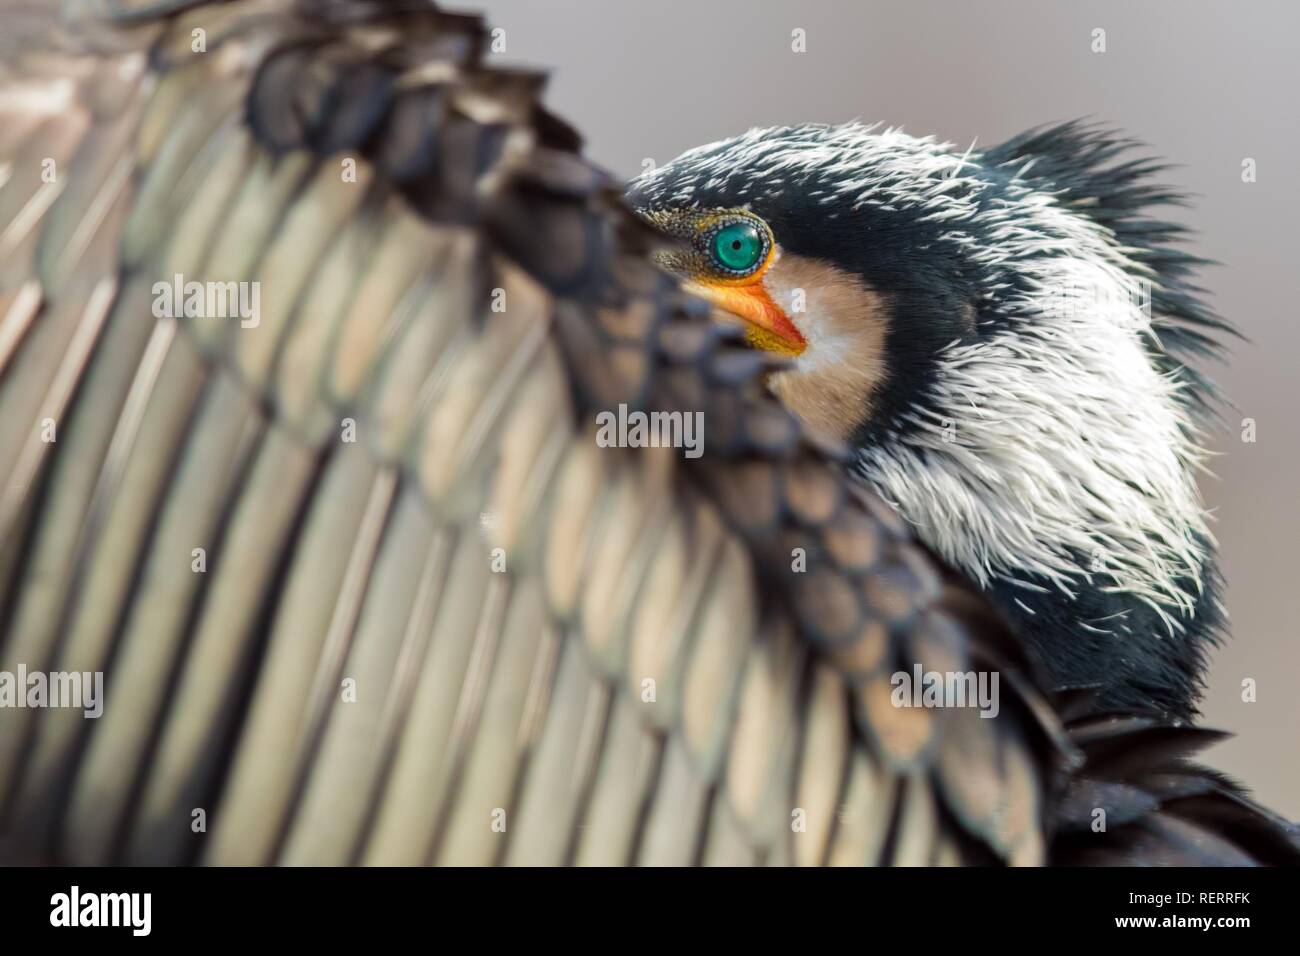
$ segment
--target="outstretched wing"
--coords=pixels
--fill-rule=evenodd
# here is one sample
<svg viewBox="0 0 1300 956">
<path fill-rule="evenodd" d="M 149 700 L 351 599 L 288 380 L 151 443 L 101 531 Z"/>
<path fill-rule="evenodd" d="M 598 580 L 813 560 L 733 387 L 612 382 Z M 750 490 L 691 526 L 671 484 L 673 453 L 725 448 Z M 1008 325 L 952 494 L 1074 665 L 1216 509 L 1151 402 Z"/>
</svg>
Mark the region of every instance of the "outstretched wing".
<svg viewBox="0 0 1300 956">
<path fill-rule="evenodd" d="M 0 726 L 7 824 L 38 850 L 76 861 L 343 862 L 933 862 L 980 852 L 1029 863 L 1043 858 L 1041 774 L 1021 708 L 1007 704 L 998 720 L 890 706 L 888 676 L 902 661 L 988 668 L 972 617 L 886 512 L 850 492 L 782 410 L 758 394 L 763 359 L 731 342 L 647 263 L 646 238 L 618 205 L 616 188 L 576 156 L 576 136 L 537 105 L 540 77 L 483 67 L 481 24 L 414 5 L 241 2 L 88 36 L 93 54 L 30 54 L 32 132 L 10 134 L 4 204 L 3 539 L 8 552 L 5 669 L 105 672 L 103 717 L 86 721 L 78 710 L 14 710 Z M 704 413 L 704 454 L 600 447 L 593 415 L 620 407 Z M 186 315 L 187 282 L 233 284 L 219 316 Z"/>
<path fill-rule="evenodd" d="M 738 345 L 648 263 L 650 238 L 620 206 L 616 188 L 580 158 L 577 135 L 539 105 L 540 76 L 486 67 L 481 22 L 412 2 L 244 0 L 222 3 L 86 3 L 67 31 L 53 33 L 40 6 L 18 5 L 0 79 L 0 669 L 11 674 L 103 672 L 102 716 L 87 720 L 80 709 L 9 708 L 0 721 L 0 816 L 11 856 L 93 863 L 823 863 L 1042 862 L 1061 730 L 1029 685 L 1028 664 L 984 604 L 915 544 L 887 507 L 840 478 L 833 451 L 811 443 L 761 388 L 766 359 Z M 999 713 L 892 706 L 890 674 L 923 671 L 1000 673 Z M 596 417 L 623 409 L 703 417 L 703 451 L 608 446 Z"/>
</svg>

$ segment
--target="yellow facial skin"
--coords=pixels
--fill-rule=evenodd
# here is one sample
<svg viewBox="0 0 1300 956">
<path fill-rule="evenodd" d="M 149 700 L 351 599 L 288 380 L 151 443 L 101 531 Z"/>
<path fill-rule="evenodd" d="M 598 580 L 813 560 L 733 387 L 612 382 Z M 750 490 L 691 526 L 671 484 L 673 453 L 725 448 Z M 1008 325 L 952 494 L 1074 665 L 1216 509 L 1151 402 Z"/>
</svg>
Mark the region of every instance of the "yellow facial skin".
<svg viewBox="0 0 1300 956">
<path fill-rule="evenodd" d="M 770 297 L 759 278 L 743 287 L 705 280 L 686 282 L 684 288 L 746 322 L 746 340 L 754 347 L 788 356 L 798 356 L 806 347 L 806 342 L 785 313 Z"/>
<path fill-rule="evenodd" d="M 766 223 L 742 210 L 706 211 L 651 212 L 646 217 L 653 225 L 672 236 L 689 241 L 689 247 L 665 251 L 656 256 L 661 264 L 684 279 L 684 288 L 745 322 L 747 341 L 754 347 L 786 356 L 798 356 L 806 347 L 806 341 L 788 316 L 770 296 L 763 282 L 763 275 L 779 253 Z M 742 219 L 754 224 L 767 237 L 767 251 L 763 261 L 752 273 L 741 277 L 724 274 L 714 263 L 700 242 L 720 221 Z"/>
</svg>

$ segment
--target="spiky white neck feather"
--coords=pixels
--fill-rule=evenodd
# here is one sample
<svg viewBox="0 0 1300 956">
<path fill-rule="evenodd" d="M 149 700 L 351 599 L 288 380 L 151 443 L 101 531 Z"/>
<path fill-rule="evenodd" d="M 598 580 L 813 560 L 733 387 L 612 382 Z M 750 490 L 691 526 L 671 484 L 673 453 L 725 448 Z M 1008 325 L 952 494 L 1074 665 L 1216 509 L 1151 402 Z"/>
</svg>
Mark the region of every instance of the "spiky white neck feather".
<svg viewBox="0 0 1300 956">
<path fill-rule="evenodd" d="M 946 559 L 984 584 L 997 577 L 1017 582 L 1030 573 L 1069 594 L 1083 585 L 1130 593 L 1157 609 L 1169 630 L 1179 629 L 1194 611 L 1211 537 L 1193 475 L 1205 458 L 1192 417 L 1178 393 L 1184 384 L 1153 366 L 1149 297 L 1131 277 L 1137 271 L 1101 228 L 1042 197 L 1026 193 L 1016 214 L 1062 240 L 1058 254 L 1011 260 L 1030 290 L 1009 304 L 1020 320 L 1011 327 L 942 351 L 933 395 L 910 412 L 915 427 L 891 441 L 860 450 L 861 473 L 916 526 L 919 535 Z"/>
</svg>

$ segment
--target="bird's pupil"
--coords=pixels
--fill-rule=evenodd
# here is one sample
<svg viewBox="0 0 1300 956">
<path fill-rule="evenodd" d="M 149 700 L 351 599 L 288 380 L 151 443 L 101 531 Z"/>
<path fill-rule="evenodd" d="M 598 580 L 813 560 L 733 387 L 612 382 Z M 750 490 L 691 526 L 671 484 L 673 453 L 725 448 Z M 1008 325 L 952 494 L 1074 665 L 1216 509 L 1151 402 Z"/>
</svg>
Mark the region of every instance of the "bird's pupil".
<svg viewBox="0 0 1300 956">
<path fill-rule="evenodd" d="M 725 226 L 716 235 L 714 242 L 714 254 L 720 265 L 728 270 L 742 272 L 750 270 L 758 263 L 763 251 L 763 243 L 757 227 L 751 223 L 741 222 Z"/>
</svg>

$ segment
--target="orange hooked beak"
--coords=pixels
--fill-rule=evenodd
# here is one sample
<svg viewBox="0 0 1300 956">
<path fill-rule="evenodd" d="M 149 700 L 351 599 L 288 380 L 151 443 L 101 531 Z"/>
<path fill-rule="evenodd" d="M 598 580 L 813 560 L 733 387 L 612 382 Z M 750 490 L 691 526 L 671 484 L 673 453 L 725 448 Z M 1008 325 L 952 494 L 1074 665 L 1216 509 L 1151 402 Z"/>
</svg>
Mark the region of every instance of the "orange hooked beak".
<svg viewBox="0 0 1300 956">
<path fill-rule="evenodd" d="M 761 282 L 740 285 L 721 283 L 691 281 L 684 284 L 686 290 L 703 298 L 745 322 L 747 339 L 754 347 L 788 356 L 798 356 L 806 347 L 806 341 L 787 315 L 772 299 Z"/>
</svg>

